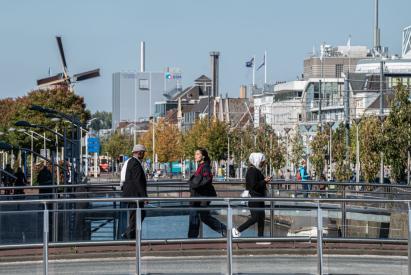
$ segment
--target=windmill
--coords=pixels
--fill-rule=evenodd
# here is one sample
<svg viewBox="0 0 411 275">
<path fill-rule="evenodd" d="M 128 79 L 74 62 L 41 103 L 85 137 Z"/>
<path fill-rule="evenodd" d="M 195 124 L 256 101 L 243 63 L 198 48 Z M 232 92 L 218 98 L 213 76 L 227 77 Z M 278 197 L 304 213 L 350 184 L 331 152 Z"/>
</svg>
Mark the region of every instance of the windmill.
<svg viewBox="0 0 411 275">
<path fill-rule="evenodd" d="M 67 65 L 64 52 L 61 36 L 56 36 L 56 39 L 59 51 L 63 69 L 63 72 L 58 74 L 37 80 L 37 84 L 39 87 L 58 86 L 65 86 L 71 89 L 74 83 L 92 78 L 100 76 L 100 68 L 84 72 L 70 76 L 67 69 Z"/>
</svg>

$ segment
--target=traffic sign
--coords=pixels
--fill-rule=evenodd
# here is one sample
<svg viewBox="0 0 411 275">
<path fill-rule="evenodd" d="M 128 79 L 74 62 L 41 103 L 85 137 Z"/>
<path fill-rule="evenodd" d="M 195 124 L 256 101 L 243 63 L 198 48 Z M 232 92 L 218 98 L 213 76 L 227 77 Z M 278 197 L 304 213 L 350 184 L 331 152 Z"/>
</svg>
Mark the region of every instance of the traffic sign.
<svg viewBox="0 0 411 275">
<path fill-rule="evenodd" d="M 99 138 L 95 137 L 89 137 L 87 143 L 88 141 L 88 152 L 91 153 L 99 153 L 100 151 L 100 143 Z"/>
</svg>

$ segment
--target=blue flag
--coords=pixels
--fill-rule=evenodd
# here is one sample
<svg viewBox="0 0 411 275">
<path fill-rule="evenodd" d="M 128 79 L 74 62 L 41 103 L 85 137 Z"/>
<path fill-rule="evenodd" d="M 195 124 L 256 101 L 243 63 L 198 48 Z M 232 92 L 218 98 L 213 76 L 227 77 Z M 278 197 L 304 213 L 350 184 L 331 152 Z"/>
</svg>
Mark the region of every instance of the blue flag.
<svg viewBox="0 0 411 275">
<path fill-rule="evenodd" d="M 253 67 L 254 62 L 254 58 L 255 57 L 251 58 L 251 60 L 246 62 L 246 67 L 250 68 Z"/>
<path fill-rule="evenodd" d="M 257 69 L 257 71 L 264 66 L 265 66 L 265 60 L 266 58 L 264 53 L 263 63 L 262 61 L 262 63 Z"/>
</svg>

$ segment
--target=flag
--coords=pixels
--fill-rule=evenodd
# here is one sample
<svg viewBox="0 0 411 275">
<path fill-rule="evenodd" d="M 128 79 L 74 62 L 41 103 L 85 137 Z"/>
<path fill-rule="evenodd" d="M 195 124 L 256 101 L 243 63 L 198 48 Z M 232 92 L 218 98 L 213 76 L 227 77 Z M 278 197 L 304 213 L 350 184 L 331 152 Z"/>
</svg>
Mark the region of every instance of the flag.
<svg viewBox="0 0 411 275">
<path fill-rule="evenodd" d="M 347 46 L 350 51 L 351 47 L 351 36 L 350 34 L 347 42 Z"/>
<path fill-rule="evenodd" d="M 263 61 L 257 69 L 257 71 L 264 66 L 265 66 L 266 57 L 264 53 Z"/>
<path fill-rule="evenodd" d="M 255 57 L 251 58 L 251 60 L 246 62 L 246 67 L 250 68 L 253 67 L 254 63 L 254 58 Z"/>
</svg>

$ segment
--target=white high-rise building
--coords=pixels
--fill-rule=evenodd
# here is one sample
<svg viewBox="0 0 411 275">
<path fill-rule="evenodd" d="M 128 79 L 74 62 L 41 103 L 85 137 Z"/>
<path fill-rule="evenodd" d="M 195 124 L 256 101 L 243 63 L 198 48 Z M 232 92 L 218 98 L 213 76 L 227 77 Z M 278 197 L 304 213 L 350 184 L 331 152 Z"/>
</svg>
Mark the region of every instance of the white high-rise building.
<svg viewBox="0 0 411 275">
<path fill-rule="evenodd" d="M 181 88 L 181 73 L 177 73 L 168 71 L 166 72 L 117 72 L 113 74 L 112 101 L 112 129 L 116 129 L 119 125 L 120 122 L 131 122 L 146 121 L 155 113 L 155 102 L 165 100 L 164 94 L 177 90 Z"/>
</svg>

